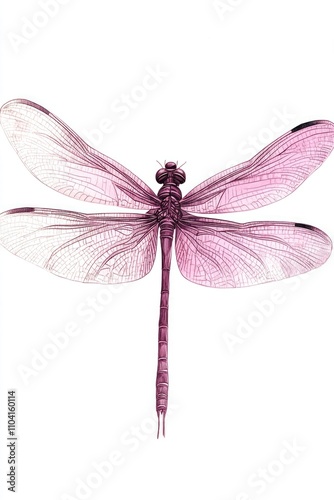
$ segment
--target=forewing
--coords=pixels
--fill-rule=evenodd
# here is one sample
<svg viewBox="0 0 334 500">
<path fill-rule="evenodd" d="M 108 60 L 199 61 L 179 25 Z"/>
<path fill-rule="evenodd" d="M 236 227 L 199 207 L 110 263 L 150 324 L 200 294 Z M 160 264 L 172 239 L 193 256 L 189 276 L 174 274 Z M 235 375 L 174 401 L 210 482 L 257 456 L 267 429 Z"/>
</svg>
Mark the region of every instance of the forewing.
<svg viewBox="0 0 334 500">
<path fill-rule="evenodd" d="M 307 272 L 323 264 L 328 258 L 331 252 L 332 244 L 330 238 L 322 231 L 314 227 L 304 224 L 285 222 L 252 222 L 243 224 L 208 218 L 197 217 L 189 215 L 184 215 L 177 225 L 176 234 L 176 256 L 179 269 L 183 276 L 193 282 L 201 285 L 220 288 L 231 287 L 241 287 L 279 280 Z"/>
<path fill-rule="evenodd" d="M 69 211 L 39 208 L 20 208 L 7 211 L 0 215 L 0 243 L 12 253 L 45 269 L 59 276 L 75 281 L 107 284 L 133 281 L 144 277 L 152 268 L 156 256 L 158 225 L 155 216 L 148 214 L 86 214 Z"/>
<path fill-rule="evenodd" d="M 254 209 L 278 201 L 291 193 L 313 172 L 319 167 L 332 151 L 334 144 L 334 124 L 329 121 L 318 120 L 305 123 L 298 126 L 288 132 L 266 147 L 250 160 L 221 172 L 203 182 L 189 192 L 181 202 L 182 207 L 191 212 L 204 213 L 224 213 Z"/>
<path fill-rule="evenodd" d="M 46 185 L 68 196 L 81 200 L 135 209 L 149 209 L 159 205 L 159 200 L 151 189 L 141 180 L 130 171 L 118 163 L 87 145 L 79 136 L 57 117 L 44 108 L 28 100 L 16 99 L 4 104 L 1 110 L 1 124 L 10 142 L 23 162 L 30 172 Z"/>
</svg>

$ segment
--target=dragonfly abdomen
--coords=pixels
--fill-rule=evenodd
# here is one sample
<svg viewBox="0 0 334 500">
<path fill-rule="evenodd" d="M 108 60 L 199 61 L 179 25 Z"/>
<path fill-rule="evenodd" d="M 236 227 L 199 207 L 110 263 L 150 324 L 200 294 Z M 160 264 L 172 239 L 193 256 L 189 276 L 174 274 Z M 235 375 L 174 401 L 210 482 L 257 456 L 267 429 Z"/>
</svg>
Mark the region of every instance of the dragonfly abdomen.
<svg viewBox="0 0 334 500">
<path fill-rule="evenodd" d="M 168 385 L 169 381 L 168 374 L 168 315 L 169 293 L 169 282 L 171 259 L 171 252 L 175 222 L 169 217 L 165 217 L 160 224 L 160 235 L 162 255 L 162 275 L 161 288 L 160 309 L 158 339 L 158 362 L 156 384 L 156 409 L 158 417 L 158 432 L 157 436 L 159 437 L 160 425 L 160 419 L 162 416 L 163 428 L 163 435 L 165 435 L 165 416 L 167 411 L 168 401 Z"/>
</svg>

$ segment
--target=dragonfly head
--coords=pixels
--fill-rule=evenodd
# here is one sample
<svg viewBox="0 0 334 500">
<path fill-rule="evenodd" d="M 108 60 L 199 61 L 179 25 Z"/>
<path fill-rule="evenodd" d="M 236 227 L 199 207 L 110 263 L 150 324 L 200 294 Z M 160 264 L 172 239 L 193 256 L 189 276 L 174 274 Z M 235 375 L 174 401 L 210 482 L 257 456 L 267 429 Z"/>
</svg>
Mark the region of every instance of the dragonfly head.
<svg viewBox="0 0 334 500">
<path fill-rule="evenodd" d="M 165 169 L 168 171 L 175 170 L 177 168 L 177 164 L 173 162 L 166 162 L 165 165 Z"/>
<path fill-rule="evenodd" d="M 178 168 L 176 162 L 166 162 L 163 168 L 159 169 L 156 175 L 156 179 L 159 184 L 163 184 L 169 179 L 177 185 L 185 183 L 186 177 L 185 173 L 182 169 Z"/>
</svg>

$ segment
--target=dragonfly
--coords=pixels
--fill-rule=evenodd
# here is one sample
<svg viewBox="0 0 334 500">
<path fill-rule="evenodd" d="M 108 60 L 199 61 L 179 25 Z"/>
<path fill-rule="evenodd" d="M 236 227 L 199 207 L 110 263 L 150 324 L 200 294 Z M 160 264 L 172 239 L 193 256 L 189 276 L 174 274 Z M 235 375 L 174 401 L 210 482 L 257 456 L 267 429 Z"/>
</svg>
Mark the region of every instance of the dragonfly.
<svg viewBox="0 0 334 500">
<path fill-rule="evenodd" d="M 34 176 L 47 186 L 77 200 L 143 211 L 138 213 L 85 213 L 56 209 L 27 207 L 10 209 L 0 215 L 0 243 L 12 253 L 61 277 L 81 282 L 104 284 L 118 284 L 141 279 L 150 272 L 155 261 L 159 231 L 162 256 L 160 310 L 158 329 L 158 359 L 156 381 L 157 438 L 162 424 L 162 432 L 165 437 L 165 420 L 168 403 L 169 376 L 168 371 L 168 312 L 172 248 L 174 236 L 177 265 L 182 275 L 191 282 L 208 287 L 221 288 L 244 287 L 279 280 L 310 271 L 325 263 L 331 253 L 332 243 L 328 235 L 318 228 L 302 223 L 269 221 L 240 223 L 192 214 L 223 214 L 256 209 L 280 200 L 291 193 L 326 160 L 334 147 L 334 123 L 324 120 L 309 121 L 295 127 L 271 143 L 249 160 L 220 172 L 199 184 L 183 197 L 179 186 L 186 182 L 186 173 L 173 161 L 164 162 L 156 174 L 157 183 L 162 185 L 156 194 L 136 175 L 116 161 L 94 149 L 83 140 L 67 125 L 44 107 L 25 99 L 17 99 L 7 102 L 1 109 L 1 124 L 8 139 L 23 163 Z"/>
</svg>

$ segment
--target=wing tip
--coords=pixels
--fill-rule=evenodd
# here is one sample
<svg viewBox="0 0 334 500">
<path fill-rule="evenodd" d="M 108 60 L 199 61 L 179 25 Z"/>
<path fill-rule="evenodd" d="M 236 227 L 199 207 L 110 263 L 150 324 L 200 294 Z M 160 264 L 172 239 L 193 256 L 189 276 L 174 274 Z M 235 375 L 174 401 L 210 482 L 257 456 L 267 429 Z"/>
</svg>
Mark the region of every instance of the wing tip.
<svg viewBox="0 0 334 500">
<path fill-rule="evenodd" d="M 318 236 L 322 237 L 324 244 L 328 244 L 327 245 L 328 252 L 326 260 L 330 255 L 332 251 L 333 247 L 333 243 L 331 239 L 325 232 L 314 226 L 302 223 L 294 223 L 295 227 L 302 228 L 314 232 L 318 234 Z"/>
<path fill-rule="evenodd" d="M 18 208 L 10 209 L 0 214 L 0 217 L 3 216 L 16 214 L 21 213 L 26 213 L 33 212 L 37 209 L 30 207 L 21 207 L 23 208 Z"/>
<path fill-rule="evenodd" d="M 7 110 L 12 108 L 16 106 L 17 105 L 25 105 L 31 107 L 32 107 L 48 115 L 52 114 L 47 109 L 40 105 L 34 102 L 27 99 L 21 98 L 17 98 L 8 101 L 2 105 L 0 111 L 0 115 L 3 116 Z"/>
<path fill-rule="evenodd" d="M 294 133 L 303 129 L 306 128 L 317 125 L 321 124 L 325 124 L 333 126 L 333 123 L 327 120 L 315 120 L 311 121 L 305 122 L 291 129 L 291 132 Z"/>
<path fill-rule="evenodd" d="M 307 224 L 301 223 L 295 223 L 295 227 L 299 227 L 304 228 L 310 230 L 316 230 L 318 229 L 313 226 Z"/>
</svg>

